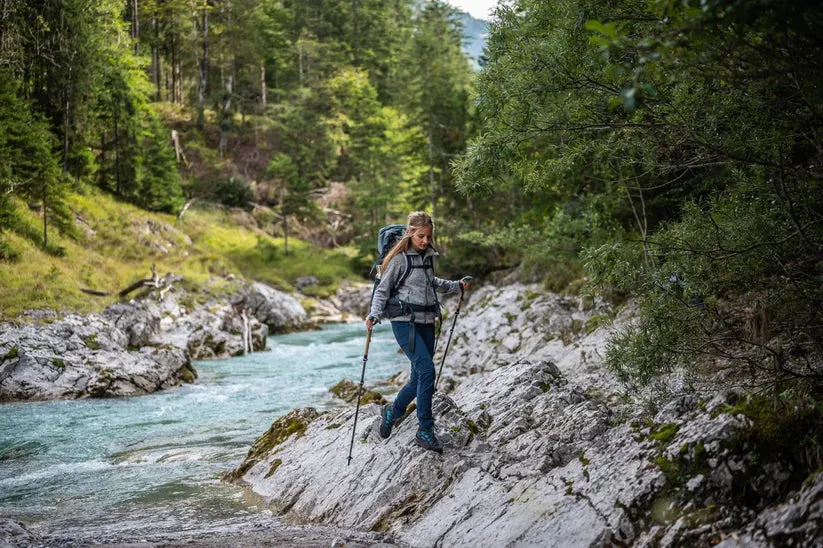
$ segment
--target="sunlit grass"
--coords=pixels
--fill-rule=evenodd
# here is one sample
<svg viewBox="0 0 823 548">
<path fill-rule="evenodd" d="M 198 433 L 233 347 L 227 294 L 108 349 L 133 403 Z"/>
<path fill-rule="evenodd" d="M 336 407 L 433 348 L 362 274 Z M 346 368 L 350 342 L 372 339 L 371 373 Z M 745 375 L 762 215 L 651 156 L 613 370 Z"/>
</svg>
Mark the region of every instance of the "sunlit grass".
<svg viewBox="0 0 823 548">
<path fill-rule="evenodd" d="M 18 261 L 0 263 L 0 314 L 8 319 L 27 309 L 47 307 L 84 312 L 99 310 L 115 302 L 117 296 L 97 297 L 82 292 L 81 287 L 116 293 L 135 281 L 149 276 L 152 264 L 156 264 L 158 274 L 172 273 L 184 276 L 183 286 L 192 289 L 205 289 L 214 294 L 224 293 L 236 287 L 224 279 L 229 274 L 265 283 L 284 290 L 292 290 L 297 277 L 315 276 L 320 283 L 305 290 L 311 296 L 325 296 L 333 292 L 341 280 L 356 278 L 351 266 L 356 251 L 352 248 L 326 250 L 292 238 L 288 239 L 290 255 L 285 256 L 284 239 L 271 237 L 255 227 L 249 217 L 223 210 L 190 209 L 181 222 L 173 215 L 151 213 L 117 200 L 105 193 L 95 190 L 87 194 L 70 196 L 69 204 L 82 221 L 78 223 L 78 239 L 63 237 L 51 230 L 49 236 L 50 245 L 65 247 L 65 256 L 60 257 L 45 253 L 31 241 L 15 233 L 5 232 L 4 239 L 21 254 Z M 40 221 L 38 213 L 20 207 L 23 218 L 35 228 Z"/>
</svg>

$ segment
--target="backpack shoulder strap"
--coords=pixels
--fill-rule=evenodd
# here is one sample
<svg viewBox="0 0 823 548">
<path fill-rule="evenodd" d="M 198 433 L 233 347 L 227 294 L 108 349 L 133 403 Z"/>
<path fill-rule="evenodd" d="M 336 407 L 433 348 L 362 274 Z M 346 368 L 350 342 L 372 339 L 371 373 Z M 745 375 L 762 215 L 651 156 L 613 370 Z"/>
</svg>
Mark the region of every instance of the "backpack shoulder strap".
<svg viewBox="0 0 823 548">
<path fill-rule="evenodd" d="M 392 295 L 396 294 L 399 290 L 399 289 L 405 282 L 409 276 L 413 268 L 411 256 L 407 252 L 402 252 L 405 262 L 405 268 L 403 272 L 392 290 Z"/>
</svg>

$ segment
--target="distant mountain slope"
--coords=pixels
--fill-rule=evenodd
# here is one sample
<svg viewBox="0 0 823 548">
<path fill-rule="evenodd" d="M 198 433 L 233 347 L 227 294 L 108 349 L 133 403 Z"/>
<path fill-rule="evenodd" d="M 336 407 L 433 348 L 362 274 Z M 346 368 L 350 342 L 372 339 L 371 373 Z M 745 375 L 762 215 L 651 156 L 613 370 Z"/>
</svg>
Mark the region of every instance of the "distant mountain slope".
<svg viewBox="0 0 823 548">
<path fill-rule="evenodd" d="M 471 58 L 472 64 L 475 68 L 479 68 L 478 62 L 483 51 L 488 30 L 488 22 L 484 20 L 476 19 L 469 14 L 461 11 L 458 19 L 465 25 L 463 30 L 465 38 L 463 45 L 464 52 Z"/>
</svg>

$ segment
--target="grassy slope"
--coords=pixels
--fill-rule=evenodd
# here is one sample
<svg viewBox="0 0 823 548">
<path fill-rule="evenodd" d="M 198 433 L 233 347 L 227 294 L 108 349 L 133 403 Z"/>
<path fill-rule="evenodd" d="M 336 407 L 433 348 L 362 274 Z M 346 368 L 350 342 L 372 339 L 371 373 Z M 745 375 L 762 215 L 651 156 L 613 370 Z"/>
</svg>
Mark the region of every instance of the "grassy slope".
<svg viewBox="0 0 823 548">
<path fill-rule="evenodd" d="M 229 274 L 263 282 L 285 290 L 291 289 L 295 278 L 314 274 L 321 284 L 312 287 L 312 294 L 321 296 L 332 291 L 340 280 L 357 278 L 351 267 L 353 249 L 324 250 L 297 240 L 289 239 L 290 256 L 284 256 L 283 238 L 272 238 L 256 228 L 248 215 L 242 213 L 191 208 L 180 222 L 172 215 L 150 213 L 96 190 L 87 194 L 70 196 L 70 206 L 86 224 L 78 223 L 80 238 L 75 240 L 50 232 L 49 239 L 67 249 L 64 258 L 47 255 L 28 240 L 11 233 L 5 233 L 4 238 L 22 254 L 20 260 L 10 263 L 0 262 L 0 318 L 10 319 L 26 309 L 47 307 L 84 312 L 99 310 L 116 301 L 117 297 L 92 297 L 80 291 L 80 287 L 116 292 L 135 281 L 149 276 L 151 265 L 156 262 L 158 274 L 169 272 L 185 276 L 184 286 L 218 292 L 229 290 L 230 284 L 221 277 Z M 21 206 L 21 211 L 35 228 L 41 224 L 39 216 Z M 152 222 L 155 230 L 147 229 Z"/>
</svg>

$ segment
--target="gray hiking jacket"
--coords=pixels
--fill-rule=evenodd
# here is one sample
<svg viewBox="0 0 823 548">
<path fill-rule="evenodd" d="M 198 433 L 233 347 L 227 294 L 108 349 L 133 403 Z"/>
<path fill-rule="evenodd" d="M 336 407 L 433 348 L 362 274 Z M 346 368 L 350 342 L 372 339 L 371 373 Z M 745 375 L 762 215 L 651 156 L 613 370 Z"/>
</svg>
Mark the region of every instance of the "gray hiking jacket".
<svg viewBox="0 0 823 548">
<path fill-rule="evenodd" d="M 404 282 L 398 289 L 396 297 L 404 302 L 419 305 L 435 305 L 435 292 L 446 294 L 459 292 L 459 282 L 447 280 L 435 277 L 432 269 L 422 268 L 413 268 Z M 385 306 L 393 289 L 406 270 L 406 260 L 402 252 L 393 257 L 382 276 L 373 296 L 372 304 L 369 316 L 379 318 L 385 317 Z M 406 254 L 410 257 L 412 266 L 422 267 L 426 259 L 438 256 L 438 252 L 431 246 L 427 247 L 422 254 L 410 246 Z M 432 312 L 416 312 L 414 322 L 431 324 L 435 322 L 436 314 Z M 411 321 L 411 315 L 401 315 L 391 319 L 391 321 Z"/>
</svg>

